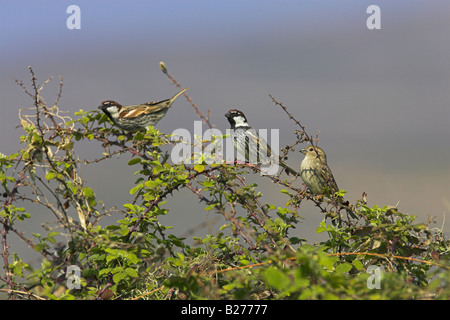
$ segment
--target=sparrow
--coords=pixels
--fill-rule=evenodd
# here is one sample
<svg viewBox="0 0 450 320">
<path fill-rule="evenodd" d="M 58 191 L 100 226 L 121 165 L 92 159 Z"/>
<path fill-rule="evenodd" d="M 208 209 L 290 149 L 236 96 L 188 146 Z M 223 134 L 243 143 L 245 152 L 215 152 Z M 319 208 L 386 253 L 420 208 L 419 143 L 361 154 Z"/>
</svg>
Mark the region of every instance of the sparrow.
<svg viewBox="0 0 450 320">
<path fill-rule="evenodd" d="M 327 157 L 323 149 L 317 146 L 309 146 L 306 148 L 300 150 L 305 156 L 300 166 L 300 175 L 302 179 L 311 193 L 316 195 L 321 194 L 330 194 L 339 191 L 336 181 L 327 163 Z"/>
<path fill-rule="evenodd" d="M 182 90 L 172 97 L 172 98 L 160 101 L 152 102 L 136 105 L 131 105 L 123 106 L 115 101 L 111 100 L 103 101 L 98 108 L 102 110 L 116 126 L 126 131 L 132 132 L 141 131 L 146 131 L 148 127 L 156 125 L 165 115 L 170 107 L 176 99 L 188 89 L 182 89 Z"/>
<path fill-rule="evenodd" d="M 232 131 L 231 136 L 235 148 L 239 154 L 245 157 L 246 162 L 251 163 L 260 163 L 264 164 L 273 163 L 274 161 L 273 157 L 274 155 L 270 147 L 265 140 L 258 135 L 255 129 L 251 128 L 244 113 L 236 109 L 230 109 L 225 115 L 231 126 Z M 298 173 L 280 160 L 279 163 L 285 170 L 297 177 Z"/>
<path fill-rule="evenodd" d="M 310 192 L 315 195 L 324 195 L 329 197 L 334 193 L 339 191 L 337 184 L 331 170 L 328 165 L 326 153 L 320 147 L 311 145 L 299 151 L 305 155 L 305 156 L 300 165 L 300 175 Z M 334 198 L 347 212 L 352 218 L 357 218 L 351 209 L 349 202 L 345 200 L 340 196 Z"/>
</svg>

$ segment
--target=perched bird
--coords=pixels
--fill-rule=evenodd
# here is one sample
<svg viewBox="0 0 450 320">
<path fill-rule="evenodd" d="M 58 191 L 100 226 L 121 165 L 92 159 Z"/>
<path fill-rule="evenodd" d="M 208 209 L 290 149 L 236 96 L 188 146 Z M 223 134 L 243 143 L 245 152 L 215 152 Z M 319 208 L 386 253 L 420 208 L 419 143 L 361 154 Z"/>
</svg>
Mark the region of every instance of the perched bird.
<svg viewBox="0 0 450 320">
<path fill-rule="evenodd" d="M 225 115 L 231 126 L 232 131 L 231 136 L 234 146 L 238 153 L 245 157 L 246 162 L 256 164 L 267 164 L 274 163 L 273 155 L 275 156 L 270 147 L 265 140 L 258 135 L 255 129 L 251 128 L 244 113 L 235 109 L 230 109 Z M 279 164 L 289 172 L 294 175 L 298 175 L 298 173 L 283 162 L 279 160 Z"/>
<path fill-rule="evenodd" d="M 116 102 L 111 100 L 103 101 L 98 108 L 102 110 L 117 127 L 130 132 L 142 131 L 146 131 L 149 126 L 153 126 L 159 122 L 165 115 L 170 107 L 177 98 L 188 89 L 182 89 L 182 90 L 172 97 L 172 98 L 160 101 L 146 103 L 138 105 L 133 105 L 123 106 Z"/>
<path fill-rule="evenodd" d="M 340 191 L 330 168 L 327 163 L 327 158 L 325 153 L 319 146 L 309 146 L 300 151 L 306 156 L 301 163 L 300 168 L 300 175 L 302 179 L 311 193 L 317 195 L 323 195 L 331 197 L 334 193 Z M 339 204 L 340 208 L 346 210 L 347 214 L 356 219 L 357 218 L 349 202 L 344 200 L 342 196 L 338 196 L 334 199 L 338 205 Z"/>
<path fill-rule="evenodd" d="M 339 189 L 331 171 L 327 163 L 327 158 L 325 152 L 320 147 L 314 146 L 309 146 L 299 151 L 305 155 L 305 157 L 301 163 L 300 168 L 300 175 L 302 179 L 311 193 L 316 195 L 321 194 L 329 195 L 340 190 Z"/>
</svg>

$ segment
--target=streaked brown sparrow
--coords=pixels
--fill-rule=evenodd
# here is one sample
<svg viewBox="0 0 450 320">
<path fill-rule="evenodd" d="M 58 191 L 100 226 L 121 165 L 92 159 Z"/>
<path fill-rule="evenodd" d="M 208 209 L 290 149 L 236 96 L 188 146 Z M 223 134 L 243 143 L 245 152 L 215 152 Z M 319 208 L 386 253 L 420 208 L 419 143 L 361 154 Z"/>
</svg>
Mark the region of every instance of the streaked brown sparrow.
<svg viewBox="0 0 450 320">
<path fill-rule="evenodd" d="M 333 175 L 327 163 L 327 158 L 325 153 L 319 146 L 308 146 L 300 151 L 306 156 L 301 163 L 300 170 L 300 175 L 310 192 L 317 195 L 320 194 L 328 194 L 339 191 L 339 190 Z"/>
<path fill-rule="evenodd" d="M 311 193 L 317 195 L 323 195 L 331 198 L 334 193 L 339 191 L 337 184 L 331 170 L 328 165 L 327 161 L 327 157 L 324 151 L 320 147 L 311 145 L 301 150 L 305 157 L 301 163 L 300 170 L 300 175 L 302 179 Z M 344 200 L 342 196 L 336 196 L 335 201 L 353 218 L 357 218 L 349 202 Z"/>
<path fill-rule="evenodd" d="M 231 126 L 232 131 L 231 136 L 234 146 L 238 153 L 245 157 L 246 162 L 256 164 L 266 164 L 275 162 L 273 158 L 274 154 L 266 141 L 259 136 L 255 129 L 251 128 L 244 113 L 236 109 L 230 109 L 225 115 Z M 298 175 L 298 173 L 283 162 L 279 160 L 279 164 L 289 172 L 294 175 Z"/>
<path fill-rule="evenodd" d="M 172 97 L 172 98 L 160 101 L 152 102 L 136 105 L 132 105 L 124 106 L 112 100 L 103 101 L 99 107 L 109 118 L 115 125 L 124 130 L 131 132 L 142 131 L 146 131 L 149 126 L 153 126 L 159 122 L 165 115 L 170 107 L 177 98 L 188 89 L 182 89 L 182 90 Z"/>
</svg>

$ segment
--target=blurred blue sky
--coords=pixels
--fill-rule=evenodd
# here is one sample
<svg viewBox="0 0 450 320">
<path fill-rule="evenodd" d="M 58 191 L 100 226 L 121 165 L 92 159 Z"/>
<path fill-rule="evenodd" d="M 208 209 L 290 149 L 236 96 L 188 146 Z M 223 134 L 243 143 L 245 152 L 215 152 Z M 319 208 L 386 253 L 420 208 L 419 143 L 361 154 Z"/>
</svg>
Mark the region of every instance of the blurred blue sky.
<svg viewBox="0 0 450 320">
<path fill-rule="evenodd" d="M 2 45 L 7 55 L 25 54 L 31 49 L 43 54 L 51 52 L 86 50 L 112 46 L 116 40 L 122 45 L 141 39 L 146 42 L 151 40 L 153 48 L 169 44 L 173 41 L 178 40 L 187 45 L 208 40 L 213 44 L 223 43 L 223 47 L 228 47 L 228 41 L 264 38 L 268 40 L 275 35 L 299 35 L 312 32 L 328 32 L 342 25 L 353 24 L 353 28 L 364 27 L 367 16 L 364 11 L 374 1 L 282 1 L 278 2 L 262 0 L 244 1 L 77 1 L 22 1 L 1 1 L 2 9 L 0 13 L 2 31 Z M 383 26 L 387 27 L 390 22 L 387 18 L 396 15 L 396 19 L 401 22 L 404 18 L 403 14 L 419 13 L 428 8 L 420 1 L 378 1 L 382 8 L 384 3 L 389 10 L 383 10 Z M 82 30 L 74 32 L 65 28 L 67 18 L 66 9 L 71 4 L 79 5 L 82 15 Z M 442 5 L 446 5 L 446 1 L 435 1 L 432 6 L 436 8 Z M 50 46 L 58 44 L 56 48 Z"/>
<path fill-rule="evenodd" d="M 428 215 L 436 216 L 440 228 L 443 212 L 450 211 L 443 199 L 450 201 L 450 128 L 450 42 L 450 2 L 446 0 L 428 1 L 312 1 L 123 1 L 0 1 L 0 105 L 3 115 L 0 119 L 0 152 L 11 153 L 19 149 L 18 108 L 32 105 L 31 101 L 12 80 L 11 75 L 29 84 L 28 65 L 32 66 L 41 83 L 51 76 L 56 77 L 44 93 L 47 101 L 53 101 L 57 92 L 58 76 L 64 76 L 64 87 L 60 107 L 72 114 L 79 109 L 95 110 L 102 100 L 111 99 L 127 104 L 167 98 L 177 91 L 159 69 L 158 61 L 165 61 L 169 70 L 182 85 L 190 88 L 188 93 L 201 110 L 211 109 L 212 122 L 223 131 L 229 126 L 223 114 L 230 108 L 241 108 L 255 128 L 280 128 L 282 146 L 295 142 L 295 126 L 270 100 L 268 93 L 281 100 L 312 134 L 320 130 L 320 145 L 324 147 L 340 188 L 347 190 L 349 199 L 356 200 L 365 190 L 369 195 L 369 205 L 400 205 L 398 210 L 417 215 L 424 222 Z M 112 159 L 106 164 L 83 169 L 88 183 L 106 204 L 119 206 L 130 199 L 128 191 L 134 184 L 133 170 L 126 165 L 127 159 Z M 174 200 L 166 223 L 174 225 L 177 235 L 209 218 L 198 205 L 198 201 L 189 192 L 180 192 Z M 168 133 L 178 128 L 192 129 L 197 117 L 185 100 L 179 99 L 157 128 Z M 315 208 L 306 204 L 301 213 L 306 220 L 295 229 L 301 238 L 317 239 L 314 230 L 322 217 Z M 366 8 L 373 3 L 381 7 L 381 30 L 368 30 Z M 81 30 L 66 29 L 67 7 L 74 4 L 81 8 Z M 254 178 L 266 192 L 263 201 L 285 203 L 275 186 Z M 89 143 L 80 145 L 80 157 L 94 158 L 102 151 Z M 303 157 L 292 154 L 288 162 L 295 168 Z M 448 222 L 444 230 L 450 231 Z"/>
</svg>

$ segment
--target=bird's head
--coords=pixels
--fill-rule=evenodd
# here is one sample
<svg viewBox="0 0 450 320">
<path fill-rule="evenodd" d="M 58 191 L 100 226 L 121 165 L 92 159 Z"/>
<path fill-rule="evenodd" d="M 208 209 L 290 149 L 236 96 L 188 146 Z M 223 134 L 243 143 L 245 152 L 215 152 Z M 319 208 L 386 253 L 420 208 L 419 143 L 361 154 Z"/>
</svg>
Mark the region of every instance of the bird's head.
<svg viewBox="0 0 450 320">
<path fill-rule="evenodd" d="M 122 105 L 112 100 L 106 100 L 105 102 L 104 100 L 98 108 L 102 110 L 103 112 L 109 116 L 116 117 L 118 117 L 121 109 L 122 109 Z"/>
<path fill-rule="evenodd" d="M 306 158 L 312 159 L 319 158 L 323 161 L 322 162 L 326 163 L 327 160 L 325 152 L 320 147 L 310 145 L 312 146 L 309 146 L 300 150 L 300 152 L 304 154 Z"/>
<path fill-rule="evenodd" d="M 239 127 L 243 127 L 247 128 L 251 127 L 249 125 L 246 117 L 242 111 L 235 109 L 230 109 L 225 115 L 225 116 L 228 120 L 231 126 L 231 130 Z"/>
</svg>

